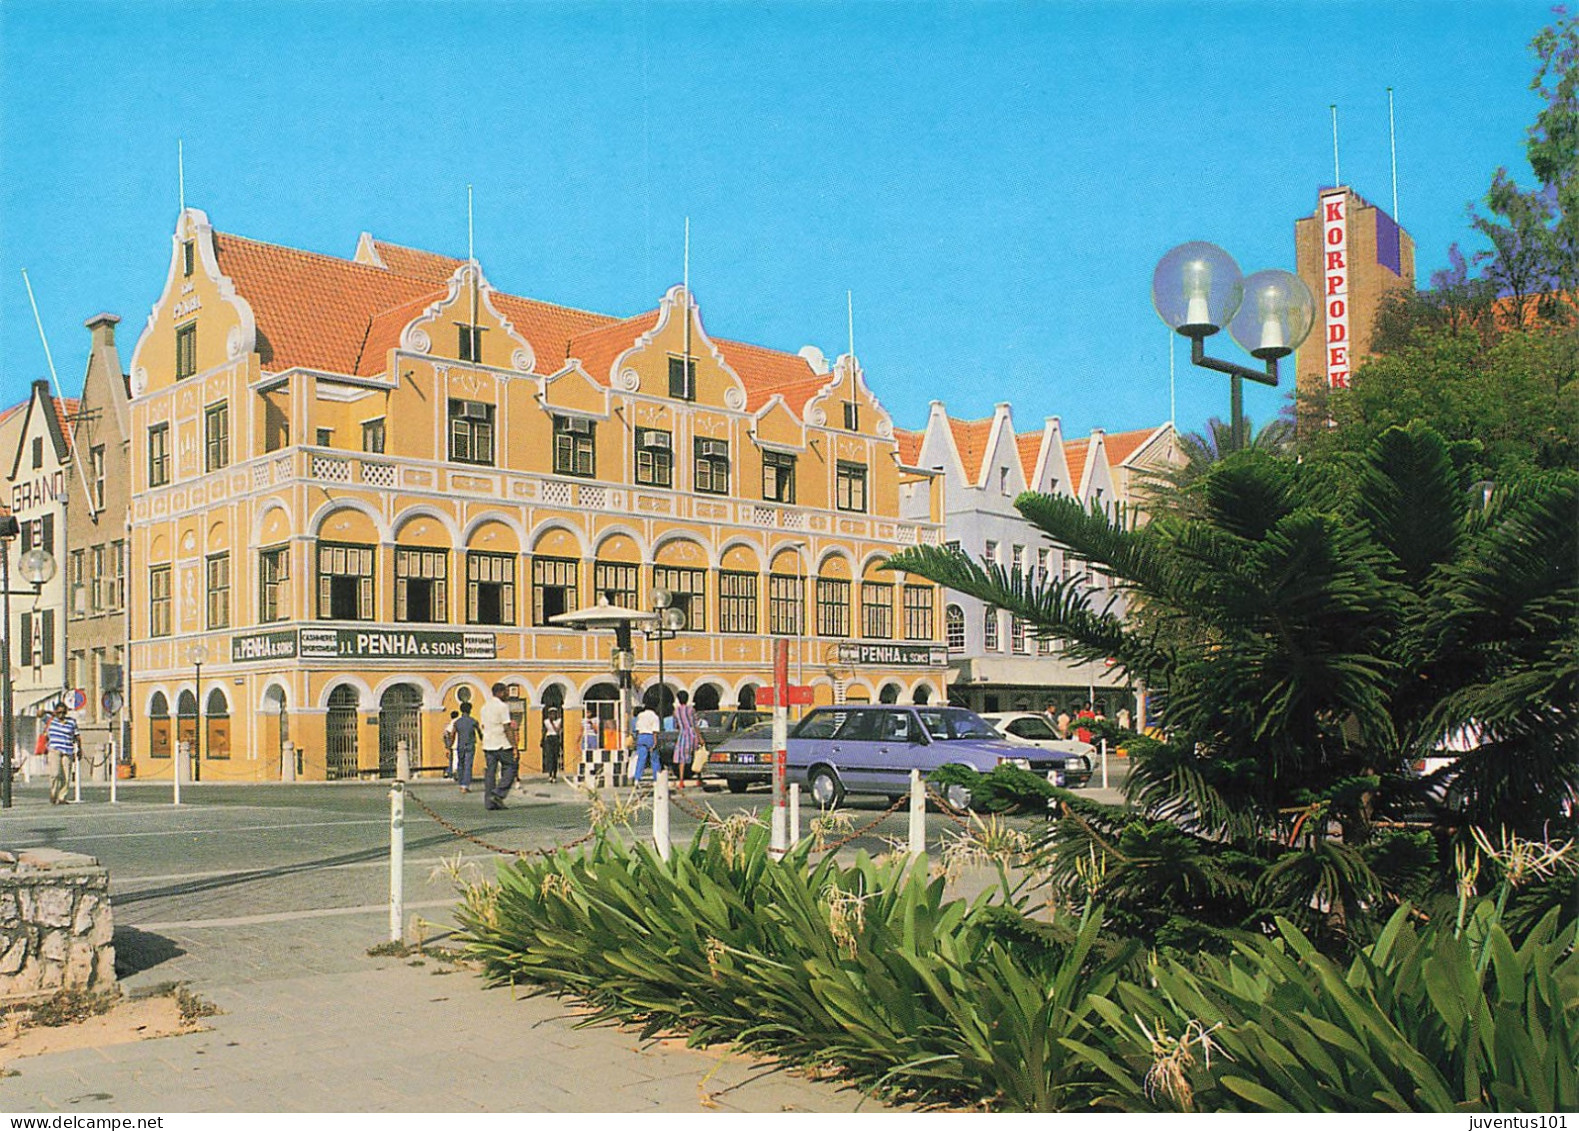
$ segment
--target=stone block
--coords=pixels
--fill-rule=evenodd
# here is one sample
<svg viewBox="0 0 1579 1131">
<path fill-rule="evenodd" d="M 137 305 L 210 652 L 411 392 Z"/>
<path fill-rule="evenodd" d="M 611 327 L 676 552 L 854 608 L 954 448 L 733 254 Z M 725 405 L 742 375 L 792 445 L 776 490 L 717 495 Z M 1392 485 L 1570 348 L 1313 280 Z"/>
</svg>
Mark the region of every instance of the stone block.
<svg viewBox="0 0 1579 1131">
<path fill-rule="evenodd" d="M 100 910 L 94 921 L 88 936 L 93 945 L 101 947 L 108 945 L 113 940 L 113 917 L 109 907 L 106 903 Z"/>
<path fill-rule="evenodd" d="M 72 940 L 66 957 L 64 975 L 64 985 L 72 987 L 91 987 L 95 971 L 95 948 L 83 938 Z"/>
<path fill-rule="evenodd" d="M 33 921 L 44 927 L 71 927 L 71 909 L 76 902 L 77 892 L 70 888 L 41 888 L 33 897 Z"/>
<path fill-rule="evenodd" d="M 65 870 L 95 868 L 98 863 L 96 858 L 87 855 L 54 848 L 43 847 L 20 850 L 17 854 L 17 864 L 24 869 L 56 871 Z"/>
<path fill-rule="evenodd" d="M 44 927 L 65 927 L 71 925 L 76 892 L 71 887 L 47 887 L 36 892 L 34 920 Z"/>
<path fill-rule="evenodd" d="M 16 891 L 0 891 L 0 929 L 10 928 L 18 925 L 21 921 L 20 909 Z"/>
<path fill-rule="evenodd" d="M 84 891 L 79 898 L 72 926 L 73 935 L 85 935 L 90 933 L 94 925 L 95 915 L 99 905 L 99 897 L 91 892 Z"/>
<path fill-rule="evenodd" d="M 0 953 L 0 978 L 13 975 L 22 968 L 28 953 L 27 938 L 25 934 L 18 934 L 3 945 L 4 949 Z"/>
<path fill-rule="evenodd" d="M 64 962 L 68 952 L 68 937 L 65 932 L 55 930 L 44 933 L 38 948 L 38 956 L 45 961 L 56 962 Z"/>
</svg>

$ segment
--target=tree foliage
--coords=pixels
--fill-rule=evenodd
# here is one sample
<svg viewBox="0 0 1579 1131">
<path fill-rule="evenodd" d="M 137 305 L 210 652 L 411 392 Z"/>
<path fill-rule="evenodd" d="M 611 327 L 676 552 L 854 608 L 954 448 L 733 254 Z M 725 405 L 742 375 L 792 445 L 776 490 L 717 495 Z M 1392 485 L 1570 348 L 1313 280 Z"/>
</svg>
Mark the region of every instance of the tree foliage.
<svg viewBox="0 0 1579 1131">
<path fill-rule="evenodd" d="M 1579 475 L 1549 472 L 1487 491 L 1466 492 L 1446 440 L 1421 424 L 1384 431 L 1352 461 L 1296 460 L 1251 450 L 1217 462 L 1191 489 L 1191 506 L 1162 509 L 1147 526 L 1133 529 L 1072 500 L 1026 493 L 1015 504 L 1056 545 L 1115 579 L 1126 613 L 1112 597 L 1098 606 L 1080 577 L 1044 582 L 934 546 L 906 550 L 889 563 L 1019 615 L 1076 661 L 1113 657 L 1123 673 L 1166 694 L 1167 741 L 1131 744 L 1130 811 L 1087 803 L 1070 805 L 1051 835 L 1053 868 L 1071 887 L 1088 882 L 1093 860 L 1104 877 L 1099 896 L 1132 930 L 1181 945 L 1206 945 L 1222 932 L 1266 929 L 1277 914 L 1332 938 L 1354 936 L 1411 890 L 1467 824 L 1531 831 L 1560 816 L 1579 785 L 1579 584 Z M 1438 799 L 1410 768 L 1467 727 L 1483 739 Z M 1437 835 L 1412 842 L 1385 824 L 1425 812 Z"/>
</svg>

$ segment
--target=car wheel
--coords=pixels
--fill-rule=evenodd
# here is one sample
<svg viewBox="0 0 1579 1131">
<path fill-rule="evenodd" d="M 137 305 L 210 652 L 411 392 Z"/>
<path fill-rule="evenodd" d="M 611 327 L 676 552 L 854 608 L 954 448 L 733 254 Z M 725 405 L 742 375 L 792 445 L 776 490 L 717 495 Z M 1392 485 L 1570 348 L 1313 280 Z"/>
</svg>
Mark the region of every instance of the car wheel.
<svg viewBox="0 0 1579 1131">
<path fill-rule="evenodd" d="M 812 798 L 820 808 L 827 809 L 836 808 L 843 800 L 845 791 L 835 772 L 828 766 L 816 766 L 808 774 L 808 788 Z"/>
<path fill-rule="evenodd" d="M 943 795 L 949 806 L 954 809 L 962 811 L 971 809 L 972 794 L 968 787 L 955 783 L 950 783 L 945 788 Z"/>
<path fill-rule="evenodd" d="M 729 792 L 733 794 L 739 794 L 747 791 L 749 784 L 746 780 L 730 778 L 727 782 Z"/>
</svg>

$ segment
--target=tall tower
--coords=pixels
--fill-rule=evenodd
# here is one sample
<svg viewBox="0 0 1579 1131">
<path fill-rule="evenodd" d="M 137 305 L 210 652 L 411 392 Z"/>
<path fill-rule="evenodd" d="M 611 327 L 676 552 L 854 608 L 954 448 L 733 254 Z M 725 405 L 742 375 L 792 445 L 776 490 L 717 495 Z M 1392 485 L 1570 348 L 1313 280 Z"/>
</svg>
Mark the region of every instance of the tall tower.
<svg viewBox="0 0 1579 1131">
<path fill-rule="evenodd" d="M 1376 314 L 1385 295 L 1393 289 L 1415 286 L 1415 252 L 1413 240 L 1391 216 L 1344 185 L 1320 190 L 1316 211 L 1295 221 L 1296 271 L 1318 299 L 1319 317 L 1297 360 L 1296 383 L 1301 402 L 1318 389 L 1347 389 L 1354 369 L 1369 352 Z"/>
</svg>

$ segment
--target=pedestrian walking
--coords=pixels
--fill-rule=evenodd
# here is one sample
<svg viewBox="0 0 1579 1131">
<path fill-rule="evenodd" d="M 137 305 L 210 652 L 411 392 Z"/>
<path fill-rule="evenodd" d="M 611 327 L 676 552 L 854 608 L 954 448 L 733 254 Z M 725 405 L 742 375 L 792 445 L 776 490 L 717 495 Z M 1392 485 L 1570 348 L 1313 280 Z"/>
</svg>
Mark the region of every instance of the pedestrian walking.
<svg viewBox="0 0 1579 1131">
<path fill-rule="evenodd" d="M 643 706 L 636 716 L 635 724 L 636 736 L 636 759 L 632 781 L 641 782 L 645 768 L 650 764 L 655 781 L 659 768 L 656 750 L 657 736 L 661 726 L 659 715 L 649 706 Z"/>
<path fill-rule="evenodd" d="M 676 695 L 677 705 L 674 711 L 676 734 L 674 757 L 679 788 L 684 787 L 688 767 L 700 744 L 700 736 L 695 708 L 689 701 L 688 691 L 681 690 Z"/>
<path fill-rule="evenodd" d="M 481 731 L 481 724 L 471 716 L 472 704 L 468 701 L 462 703 L 449 728 L 452 737 L 454 774 L 461 793 L 469 793 L 473 777 L 474 761 L 477 741 Z"/>
<path fill-rule="evenodd" d="M 1120 707 L 1116 715 L 1116 721 L 1119 727 L 1127 731 L 1131 729 L 1131 716 L 1127 707 Z"/>
<path fill-rule="evenodd" d="M 479 718 L 485 763 L 485 810 L 501 810 L 506 808 L 504 802 L 516 778 L 518 767 L 517 748 L 517 728 L 504 697 L 508 689 L 503 682 L 492 685 L 490 696 L 481 709 Z"/>
<path fill-rule="evenodd" d="M 443 743 L 447 756 L 447 766 L 445 770 L 445 777 L 455 778 L 457 774 L 457 762 L 455 750 L 455 724 L 460 715 L 459 710 L 451 710 L 449 720 L 444 729 L 442 737 Z"/>
<path fill-rule="evenodd" d="M 51 776 L 49 795 L 52 804 L 65 803 L 70 767 L 81 754 L 81 741 L 77 723 L 70 718 L 65 703 L 60 703 L 56 707 L 46 732 L 48 759 Z"/>
<path fill-rule="evenodd" d="M 1058 736 L 1062 739 L 1067 739 L 1069 736 L 1069 731 L 1072 720 L 1068 710 L 1064 709 L 1059 712 L 1055 723 Z"/>
<path fill-rule="evenodd" d="M 563 733 L 563 723 L 561 709 L 556 706 L 550 706 L 545 709 L 543 717 L 542 750 L 543 766 L 550 782 L 557 782 L 560 767 Z"/>
</svg>

